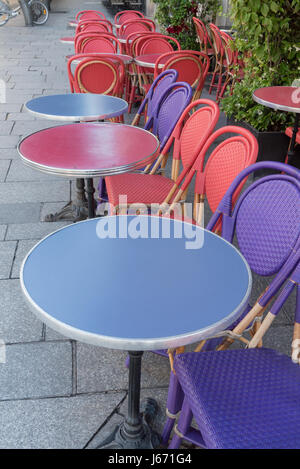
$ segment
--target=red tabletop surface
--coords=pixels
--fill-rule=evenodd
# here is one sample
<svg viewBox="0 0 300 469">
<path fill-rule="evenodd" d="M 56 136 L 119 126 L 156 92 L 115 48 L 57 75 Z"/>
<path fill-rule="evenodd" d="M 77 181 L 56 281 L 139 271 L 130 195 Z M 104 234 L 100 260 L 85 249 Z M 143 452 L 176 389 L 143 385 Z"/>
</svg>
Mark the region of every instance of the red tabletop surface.
<svg viewBox="0 0 300 469">
<path fill-rule="evenodd" d="M 275 109 L 291 112 L 300 112 L 300 88 L 289 86 L 276 86 L 270 87 L 260 88 L 254 91 L 253 96 L 254 100 L 268 107 Z"/>
<path fill-rule="evenodd" d="M 67 43 L 74 43 L 75 39 L 74 37 L 62 37 L 61 39 L 60 37 L 60 42 Z"/>
<path fill-rule="evenodd" d="M 137 56 L 134 59 L 137 64 L 151 67 L 152 66 L 154 67 L 157 60 L 163 53 L 154 53 L 152 54 L 148 54 Z M 170 58 L 170 56 L 166 57 L 164 57 L 161 61 L 159 67 L 163 67 L 163 66 Z"/>
<path fill-rule="evenodd" d="M 74 64 L 76 62 L 80 62 L 80 57 L 81 55 L 84 59 L 88 56 L 96 57 L 109 56 L 107 57 L 113 60 L 114 55 L 117 59 L 121 59 L 124 63 L 125 64 L 131 63 L 134 59 L 130 56 L 125 54 L 100 52 L 99 53 L 93 52 L 95 53 L 89 53 L 75 54 L 78 58 L 74 60 Z M 74 57 L 74 54 L 70 54 L 72 55 L 67 55 L 66 58 L 68 60 L 73 57 Z"/>
<path fill-rule="evenodd" d="M 128 165 L 136 165 L 139 161 L 142 166 L 149 157 L 154 159 L 158 148 L 158 140 L 152 133 L 139 128 L 123 124 L 103 123 L 79 123 L 48 128 L 37 132 L 24 138 L 19 145 L 19 152 L 25 162 L 37 165 L 37 169 L 45 170 L 49 168 L 50 173 L 55 167 L 63 175 L 65 170 L 97 170 L 101 176 L 101 170 L 107 173 L 111 168 L 112 172 L 120 167 Z"/>
</svg>

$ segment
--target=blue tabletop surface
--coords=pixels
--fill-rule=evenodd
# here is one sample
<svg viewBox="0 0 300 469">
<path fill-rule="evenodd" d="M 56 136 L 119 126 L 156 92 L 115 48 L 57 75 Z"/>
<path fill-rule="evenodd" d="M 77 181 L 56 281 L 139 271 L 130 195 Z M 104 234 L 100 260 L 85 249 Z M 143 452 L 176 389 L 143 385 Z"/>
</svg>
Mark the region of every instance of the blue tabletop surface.
<svg viewBox="0 0 300 469">
<path fill-rule="evenodd" d="M 67 336 L 81 341 L 113 348 L 140 350 L 177 346 L 195 342 L 229 326 L 239 315 L 246 303 L 251 289 L 251 274 L 247 263 L 234 247 L 216 235 L 193 225 L 155 217 L 134 217 L 120 216 L 88 220 L 68 226 L 52 234 L 37 244 L 24 261 L 21 271 L 21 283 L 23 291 L 32 309 L 46 324 Z"/>
<path fill-rule="evenodd" d="M 37 97 L 27 102 L 25 106 L 28 111 L 40 117 L 44 117 L 50 119 L 69 121 L 87 121 L 100 120 L 121 115 L 127 111 L 128 105 L 126 101 L 117 97 L 106 95 L 84 93 L 53 95 Z"/>
</svg>

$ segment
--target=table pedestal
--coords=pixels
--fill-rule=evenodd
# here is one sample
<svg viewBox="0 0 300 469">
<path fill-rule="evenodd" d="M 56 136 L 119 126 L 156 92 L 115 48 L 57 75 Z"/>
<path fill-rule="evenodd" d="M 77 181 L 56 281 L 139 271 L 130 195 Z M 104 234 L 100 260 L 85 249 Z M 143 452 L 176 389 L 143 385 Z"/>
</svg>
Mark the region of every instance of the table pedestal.
<svg viewBox="0 0 300 469">
<path fill-rule="evenodd" d="M 89 218 L 94 218 L 95 214 L 95 206 L 94 193 L 95 191 L 92 178 L 86 179 L 86 187 L 87 199 L 85 193 L 85 183 L 84 179 L 76 179 L 76 190 L 74 200 L 70 200 L 60 211 L 53 214 L 47 214 L 44 220 L 46 222 L 55 222 L 61 220 L 67 220 L 75 222 Z"/>
<path fill-rule="evenodd" d="M 113 431 L 111 435 L 98 446 L 98 449 L 153 449 L 159 446 L 159 436 L 151 428 L 151 423 L 155 418 L 158 408 L 156 401 L 152 399 L 148 399 L 143 416 L 140 412 L 140 391 L 141 369 L 141 360 L 144 352 L 132 351 L 128 353 L 130 358 L 129 367 L 128 407 L 128 414 L 124 421 L 117 427 Z"/>
</svg>

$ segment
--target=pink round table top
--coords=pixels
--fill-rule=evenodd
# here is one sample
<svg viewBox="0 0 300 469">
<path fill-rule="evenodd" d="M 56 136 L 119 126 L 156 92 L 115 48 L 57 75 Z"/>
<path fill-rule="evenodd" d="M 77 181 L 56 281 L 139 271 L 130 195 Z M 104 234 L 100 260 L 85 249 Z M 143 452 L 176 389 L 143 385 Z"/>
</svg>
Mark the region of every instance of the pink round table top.
<svg viewBox="0 0 300 469">
<path fill-rule="evenodd" d="M 133 58 L 131 56 L 123 54 L 116 53 L 112 53 L 100 52 L 98 53 L 88 53 L 76 54 L 77 58 L 73 61 L 75 65 L 76 64 L 77 64 L 81 61 L 80 56 L 81 54 L 83 58 L 87 58 L 85 57 L 90 56 L 96 57 L 99 56 L 99 57 L 103 56 L 107 56 L 109 58 L 113 60 L 113 57 L 116 56 L 116 58 L 120 58 L 124 63 L 125 64 L 129 64 L 133 62 Z M 67 55 L 66 58 L 67 60 L 71 59 L 74 55 L 70 54 L 72 55 Z"/>
<path fill-rule="evenodd" d="M 60 42 L 62 43 L 66 43 L 70 44 L 74 43 L 75 39 L 74 37 L 62 37 L 61 39 L 60 37 Z"/>
<path fill-rule="evenodd" d="M 253 94 L 253 99 L 258 103 L 276 110 L 280 110 L 290 112 L 300 113 L 300 88 L 291 86 L 275 86 L 271 87 L 267 87 L 256 89 Z"/>
<path fill-rule="evenodd" d="M 155 68 L 155 64 L 157 60 L 164 53 L 155 53 L 151 54 L 148 54 L 137 56 L 134 59 L 135 63 L 138 65 L 147 67 L 151 68 Z M 161 61 L 158 67 L 159 68 L 163 68 L 164 64 L 170 59 L 170 56 L 166 57 L 164 57 Z"/>
<path fill-rule="evenodd" d="M 19 144 L 18 151 L 24 163 L 34 168 L 44 172 L 71 177 L 85 177 L 104 176 L 119 174 L 143 167 L 152 162 L 156 158 L 159 145 L 159 140 L 151 133 L 143 129 L 125 124 L 107 123 L 77 123 L 47 128 L 23 138 Z"/>
</svg>

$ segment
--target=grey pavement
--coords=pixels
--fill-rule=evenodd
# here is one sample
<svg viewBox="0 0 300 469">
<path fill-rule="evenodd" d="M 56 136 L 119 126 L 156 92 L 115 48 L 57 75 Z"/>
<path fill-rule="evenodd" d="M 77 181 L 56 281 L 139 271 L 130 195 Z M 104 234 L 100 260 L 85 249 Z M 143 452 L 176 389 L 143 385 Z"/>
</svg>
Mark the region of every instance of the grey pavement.
<svg viewBox="0 0 300 469">
<path fill-rule="evenodd" d="M 39 173 L 23 165 L 17 153 L 17 144 L 24 135 L 57 123 L 35 118 L 26 112 L 23 105 L 27 100 L 39 95 L 69 92 L 65 55 L 72 53 L 72 47 L 59 42 L 59 37 L 74 34 L 67 24 L 80 9 L 95 8 L 102 10 L 109 18 L 110 12 L 99 2 L 85 2 L 81 0 L 53 0 L 49 21 L 42 27 L 25 27 L 23 17 L 19 16 L 0 29 L 0 77 L 7 85 L 5 103 L 0 104 L 0 338 L 6 345 L 6 363 L 0 363 L 0 448 L 95 448 L 126 412 L 127 386 L 128 373 L 125 364 L 126 353 L 92 346 L 70 340 L 41 323 L 28 308 L 21 292 L 19 281 L 19 273 L 21 262 L 30 249 L 43 237 L 61 227 L 68 222 L 46 223 L 42 221 L 47 213 L 59 210 L 70 198 L 70 186 L 68 180 Z M 169 361 L 148 351 L 143 358 L 142 381 L 142 397 L 156 397 L 161 406 L 157 427 L 158 432 L 162 430 L 169 377 Z M 285 307 L 266 337 L 265 344 L 289 354 L 292 334 L 294 303 L 293 297 Z M 255 277 L 253 297 L 264 289 L 266 282 Z M 224 125 L 226 119 L 221 115 L 219 125 Z M 206 221 L 211 214 L 206 206 Z M 126 121 L 130 123 L 132 116 L 127 116 Z M 191 190 L 188 200 L 193 200 Z"/>
</svg>

